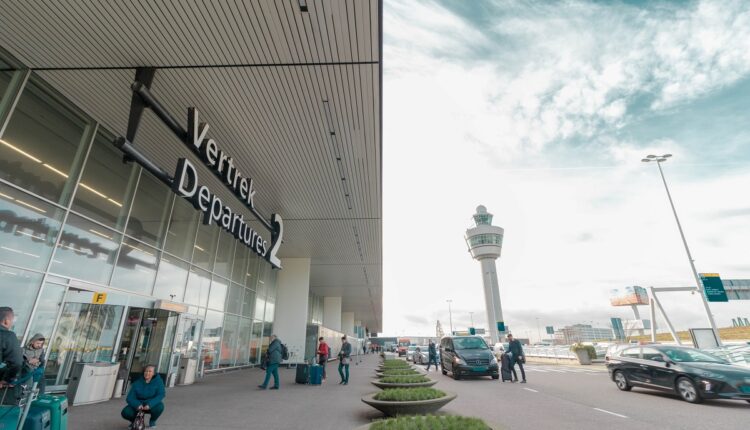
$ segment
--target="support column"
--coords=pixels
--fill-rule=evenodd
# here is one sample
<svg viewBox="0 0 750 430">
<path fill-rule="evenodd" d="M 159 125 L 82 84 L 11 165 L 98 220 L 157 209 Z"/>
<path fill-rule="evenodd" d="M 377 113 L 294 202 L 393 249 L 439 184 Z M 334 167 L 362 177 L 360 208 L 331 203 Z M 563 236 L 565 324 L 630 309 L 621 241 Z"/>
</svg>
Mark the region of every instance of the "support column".
<svg viewBox="0 0 750 430">
<path fill-rule="evenodd" d="M 355 337 L 354 326 L 354 312 L 342 312 L 342 331 L 348 336 Z"/>
<path fill-rule="evenodd" d="M 342 297 L 324 297 L 323 304 L 323 326 L 336 331 L 342 331 L 341 323 L 342 323 Z"/>
<path fill-rule="evenodd" d="M 283 263 L 283 268 L 279 273 L 277 279 L 277 288 L 276 309 L 274 325 L 274 331 L 281 341 L 287 345 L 290 353 L 290 362 L 304 362 L 306 337 L 310 275 L 310 258 L 284 258 Z"/>
</svg>

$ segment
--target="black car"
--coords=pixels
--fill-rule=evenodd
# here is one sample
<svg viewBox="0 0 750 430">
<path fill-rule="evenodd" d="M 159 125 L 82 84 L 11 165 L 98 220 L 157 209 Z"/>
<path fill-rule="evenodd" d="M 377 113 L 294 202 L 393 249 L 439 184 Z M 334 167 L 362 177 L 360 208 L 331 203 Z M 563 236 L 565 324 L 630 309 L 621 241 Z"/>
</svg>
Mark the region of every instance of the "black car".
<svg viewBox="0 0 750 430">
<path fill-rule="evenodd" d="M 459 379 L 464 376 L 491 376 L 494 380 L 499 378 L 499 369 L 498 364 L 490 348 L 481 337 L 475 336 L 450 336 L 441 338 L 440 347 L 440 356 L 442 372 L 445 376 L 449 370 L 452 374 L 454 379 Z"/>
<path fill-rule="evenodd" d="M 607 366 L 611 378 L 620 390 L 629 391 L 635 386 L 677 393 L 683 399 L 691 403 L 699 403 L 706 399 L 733 399 L 750 401 L 750 368 L 734 365 L 720 358 L 693 348 L 661 345 L 646 345 L 626 348 L 610 359 Z"/>
</svg>

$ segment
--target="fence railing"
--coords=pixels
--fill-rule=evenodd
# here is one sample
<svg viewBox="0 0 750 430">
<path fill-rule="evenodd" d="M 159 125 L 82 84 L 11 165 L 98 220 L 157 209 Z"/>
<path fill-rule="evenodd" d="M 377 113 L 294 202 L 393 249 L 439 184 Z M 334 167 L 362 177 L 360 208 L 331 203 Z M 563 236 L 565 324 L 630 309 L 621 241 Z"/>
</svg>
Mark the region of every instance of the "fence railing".
<svg viewBox="0 0 750 430">
<path fill-rule="evenodd" d="M 750 367 L 750 344 L 744 344 L 742 345 L 732 345 L 715 348 L 703 349 L 703 351 L 710 353 L 726 360 L 734 364 Z"/>
</svg>

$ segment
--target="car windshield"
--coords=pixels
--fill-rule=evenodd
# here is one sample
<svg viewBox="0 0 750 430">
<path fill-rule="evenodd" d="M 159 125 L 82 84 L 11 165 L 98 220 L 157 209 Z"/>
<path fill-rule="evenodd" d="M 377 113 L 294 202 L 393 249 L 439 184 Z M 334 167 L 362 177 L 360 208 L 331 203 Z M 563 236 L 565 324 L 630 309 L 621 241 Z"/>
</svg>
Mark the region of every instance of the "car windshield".
<svg viewBox="0 0 750 430">
<path fill-rule="evenodd" d="M 456 350 L 477 349 L 487 349 L 488 347 L 482 338 L 474 337 L 467 337 L 465 338 L 454 338 L 453 341 Z"/>
<path fill-rule="evenodd" d="M 725 360 L 707 353 L 695 349 L 677 348 L 666 348 L 661 350 L 667 357 L 675 362 L 698 362 L 721 363 L 727 363 Z"/>
<path fill-rule="evenodd" d="M 417 347 L 415 346 L 410 346 L 409 345 L 408 350 L 412 351 L 416 350 Z"/>
</svg>

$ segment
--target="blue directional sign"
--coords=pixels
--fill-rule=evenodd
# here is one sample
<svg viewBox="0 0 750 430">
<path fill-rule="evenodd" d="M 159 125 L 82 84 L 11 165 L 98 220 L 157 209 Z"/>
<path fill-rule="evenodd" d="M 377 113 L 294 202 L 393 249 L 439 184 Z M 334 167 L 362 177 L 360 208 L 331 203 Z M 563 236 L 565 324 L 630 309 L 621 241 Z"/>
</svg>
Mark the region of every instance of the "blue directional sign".
<svg viewBox="0 0 750 430">
<path fill-rule="evenodd" d="M 549 336 L 550 335 L 554 334 L 554 327 L 552 326 L 546 326 L 546 332 Z"/>
<path fill-rule="evenodd" d="M 702 282 L 706 297 L 709 302 L 727 302 L 729 301 L 723 284 L 718 273 L 701 273 L 700 276 Z"/>
<path fill-rule="evenodd" d="M 506 328 L 504 322 L 497 322 L 497 330 L 502 333 L 506 331 Z"/>
</svg>

